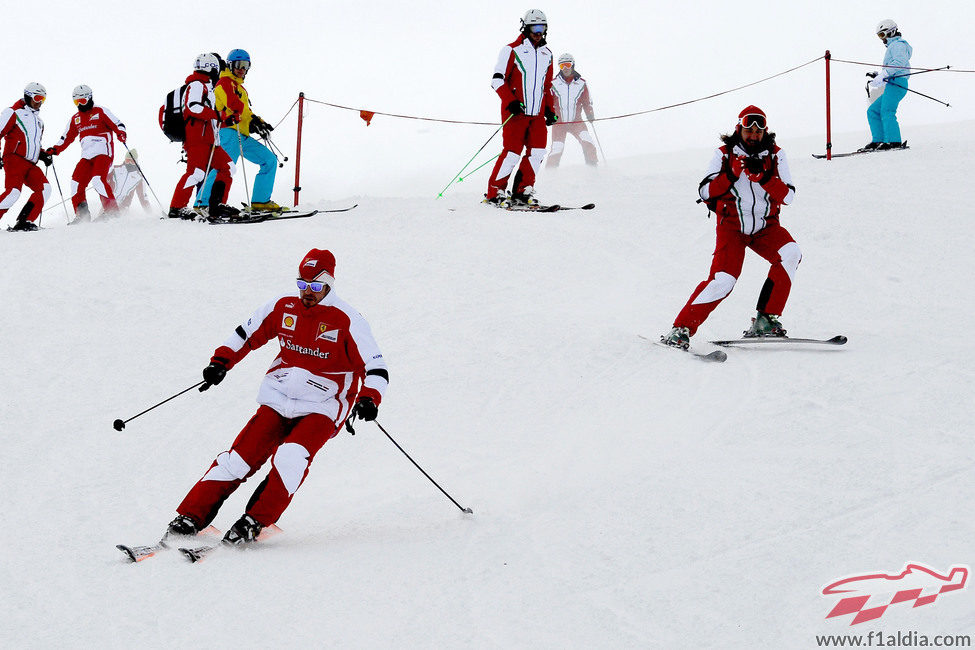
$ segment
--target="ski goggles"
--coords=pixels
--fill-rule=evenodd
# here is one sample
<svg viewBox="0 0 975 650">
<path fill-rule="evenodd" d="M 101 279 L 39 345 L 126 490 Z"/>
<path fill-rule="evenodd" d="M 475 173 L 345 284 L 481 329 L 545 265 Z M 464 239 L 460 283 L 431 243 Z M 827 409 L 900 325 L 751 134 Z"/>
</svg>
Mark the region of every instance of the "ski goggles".
<svg viewBox="0 0 975 650">
<path fill-rule="evenodd" d="M 559 64 L 559 68 L 565 70 L 571 69 L 573 67 L 573 63 L 569 62 L 564 62 Z"/>
<path fill-rule="evenodd" d="M 754 127 L 760 130 L 766 130 L 767 125 L 765 116 L 758 114 L 748 114 L 743 116 L 739 120 L 739 124 L 742 128 L 747 129 Z"/>
<path fill-rule="evenodd" d="M 79 97 L 81 98 L 77 98 L 73 99 L 73 101 L 76 105 L 80 106 L 85 104 L 89 102 L 90 100 L 89 98 Z"/>
<path fill-rule="evenodd" d="M 46 101 L 46 96 L 42 94 L 38 94 L 36 95 L 30 95 L 31 100 L 33 101 L 40 102 L 42 103 Z"/>
<path fill-rule="evenodd" d="M 297 279 L 296 282 L 298 288 L 301 292 L 309 289 L 313 292 L 317 293 L 322 292 L 329 283 L 323 282 L 316 282 L 318 281 L 309 282 L 301 279 Z"/>
<path fill-rule="evenodd" d="M 248 61 L 235 61 L 230 63 L 231 69 L 236 70 L 245 71 L 250 69 L 251 63 Z"/>
<path fill-rule="evenodd" d="M 543 24 L 533 24 L 528 26 L 528 28 L 531 33 L 538 34 L 544 33 L 547 29 L 547 25 Z"/>
</svg>

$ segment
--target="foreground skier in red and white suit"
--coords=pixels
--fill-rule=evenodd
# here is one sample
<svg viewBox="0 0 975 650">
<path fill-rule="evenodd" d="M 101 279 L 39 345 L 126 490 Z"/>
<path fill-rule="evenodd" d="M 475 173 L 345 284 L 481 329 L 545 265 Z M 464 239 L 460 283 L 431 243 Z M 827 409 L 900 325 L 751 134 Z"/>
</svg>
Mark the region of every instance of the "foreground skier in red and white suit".
<svg viewBox="0 0 975 650">
<path fill-rule="evenodd" d="M 795 191 L 785 154 L 775 143 L 775 134 L 768 131 L 765 113 L 753 104 L 742 110 L 734 134 L 721 137 L 723 145 L 717 150 L 699 187 L 699 195 L 717 215 L 716 242 L 709 277 L 697 286 L 675 320 L 671 332 L 661 338 L 663 343 L 685 349 L 689 348 L 689 339 L 721 301 L 731 293 L 742 270 L 746 249 L 751 249 L 772 265 L 759 296 L 756 315 L 745 337 L 785 336 L 786 332 L 777 318 L 783 313 L 801 257 L 800 248 L 779 220 L 781 206 L 791 204 Z"/>
<path fill-rule="evenodd" d="M 243 515 L 226 534 L 223 542 L 234 545 L 255 540 L 262 529 L 277 521 L 304 480 L 316 452 L 337 433 L 350 412 L 365 420 L 374 420 L 389 379 L 386 364 L 365 319 L 333 292 L 335 257 L 327 250 L 312 249 L 299 264 L 298 291 L 275 298 L 260 308 L 217 349 L 203 374 L 205 382 L 200 391 L 220 383 L 227 372 L 250 352 L 275 338 L 281 347 L 258 392 L 259 409 L 237 437 L 230 449 L 219 454 L 201 480 L 193 487 L 176 510 L 180 515 L 169 524 L 169 534 L 192 535 L 207 527 L 226 498 L 270 458 L 271 471 L 252 496 Z"/>
</svg>

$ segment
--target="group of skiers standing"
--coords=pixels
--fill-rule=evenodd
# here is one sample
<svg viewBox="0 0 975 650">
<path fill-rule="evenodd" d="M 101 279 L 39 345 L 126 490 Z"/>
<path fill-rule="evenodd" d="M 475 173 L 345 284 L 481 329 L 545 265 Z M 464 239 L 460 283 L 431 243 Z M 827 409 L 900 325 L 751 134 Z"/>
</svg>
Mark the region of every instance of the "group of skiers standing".
<svg viewBox="0 0 975 650">
<path fill-rule="evenodd" d="M 70 198 L 75 216 L 68 225 L 92 220 L 85 193 L 91 185 L 102 201 L 102 216 L 109 216 L 128 206 L 135 195 L 148 210 L 147 183 L 138 162 L 137 152 L 126 145 L 126 126 L 106 107 L 94 103 L 92 88 L 83 84 L 74 88 L 71 96 L 78 109 L 55 146 L 42 147 L 44 124 L 39 112 L 48 95 L 45 86 L 33 81 L 25 87 L 22 99 L 0 113 L 0 137 L 4 142 L 0 166 L 5 170 L 5 187 L 0 199 L 0 219 L 19 200 L 24 185 L 32 191 L 11 230 L 36 231 L 38 218 L 51 193 L 51 185 L 38 163 L 48 166 L 77 138 L 81 145 L 81 157 L 71 177 Z M 174 192 L 168 216 L 192 220 L 199 215 L 236 216 L 240 211 L 226 204 L 236 162 L 241 155 L 259 166 L 254 182 L 251 209 L 275 213 L 286 210 L 270 199 L 279 160 L 271 150 L 252 137 L 252 133 L 266 138 L 274 128 L 251 111 L 249 98 L 243 83 L 252 62 L 244 49 L 231 50 L 226 62 L 216 53 L 200 54 L 194 62 L 193 73 L 187 78 L 178 99 L 185 138 L 182 143 L 188 165 Z M 113 168 L 115 137 L 127 150 L 123 163 Z M 197 195 L 193 211 L 187 207 L 194 189 Z"/>
</svg>

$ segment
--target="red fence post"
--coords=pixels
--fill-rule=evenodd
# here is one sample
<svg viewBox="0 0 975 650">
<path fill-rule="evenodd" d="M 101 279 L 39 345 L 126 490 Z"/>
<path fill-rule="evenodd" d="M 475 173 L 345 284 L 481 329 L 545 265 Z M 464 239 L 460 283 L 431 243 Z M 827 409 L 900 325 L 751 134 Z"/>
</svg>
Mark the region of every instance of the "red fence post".
<svg viewBox="0 0 975 650">
<path fill-rule="evenodd" d="M 830 68 L 831 54 L 828 49 L 825 53 L 825 60 L 826 82 L 825 86 L 826 92 L 826 159 L 831 161 L 831 117 L 830 94 Z"/>
<path fill-rule="evenodd" d="M 295 207 L 299 204 L 300 180 L 301 145 L 303 122 L 303 113 L 304 93 L 300 91 L 298 102 L 298 117 L 297 134 L 296 155 L 294 193 L 294 205 Z"/>
</svg>

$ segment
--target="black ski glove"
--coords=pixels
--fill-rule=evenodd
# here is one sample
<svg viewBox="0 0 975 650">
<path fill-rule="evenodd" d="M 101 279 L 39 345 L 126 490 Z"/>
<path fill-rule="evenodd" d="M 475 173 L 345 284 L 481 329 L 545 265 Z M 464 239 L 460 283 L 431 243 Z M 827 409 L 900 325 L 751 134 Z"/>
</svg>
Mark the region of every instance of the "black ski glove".
<svg viewBox="0 0 975 650">
<path fill-rule="evenodd" d="M 507 105 L 506 108 L 511 115 L 524 115 L 524 106 L 519 100 L 514 100 Z"/>
<path fill-rule="evenodd" d="M 558 121 L 558 117 L 555 112 L 546 107 L 544 117 L 545 115 L 545 122 L 546 126 L 551 126 Z"/>
<path fill-rule="evenodd" d="M 353 409 L 353 414 L 361 420 L 371 421 L 375 420 L 378 414 L 378 408 L 371 398 L 367 397 L 363 397 L 358 400 Z"/>
<path fill-rule="evenodd" d="M 230 128 L 240 123 L 240 117 L 235 113 L 233 113 L 223 119 L 222 122 L 223 126 Z"/>
<path fill-rule="evenodd" d="M 224 378 L 227 372 L 226 360 L 221 358 L 213 358 L 208 366 L 202 372 L 204 382 L 199 389 L 201 392 L 207 390 L 210 386 L 219 384 Z"/>
<path fill-rule="evenodd" d="M 39 154 L 39 160 L 43 162 L 48 168 L 53 162 L 53 157 L 51 153 L 44 151 Z"/>
<path fill-rule="evenodd" d="M 274 127 L 269 124 L 261 118 L 257 116 L 252 116 L 251 124 L 255 131 L 261 136 L 266 137 L 274 130 Z"/>
</svg>

